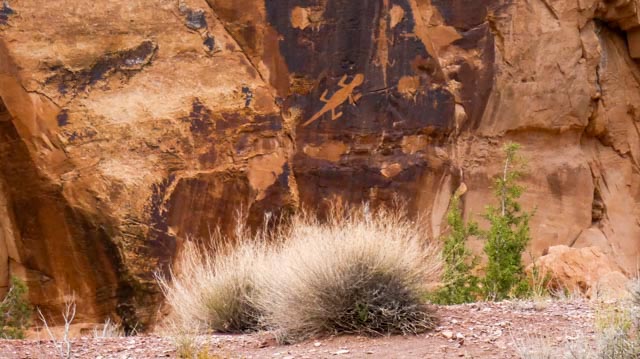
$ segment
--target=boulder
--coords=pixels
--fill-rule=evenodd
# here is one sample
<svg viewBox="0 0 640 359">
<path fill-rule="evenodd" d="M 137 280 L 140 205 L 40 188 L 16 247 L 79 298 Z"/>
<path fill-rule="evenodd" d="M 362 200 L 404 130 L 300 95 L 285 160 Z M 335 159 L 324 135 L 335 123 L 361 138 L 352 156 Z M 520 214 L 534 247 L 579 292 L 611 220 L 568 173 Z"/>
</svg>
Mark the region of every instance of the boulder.
<svg viewBox="0 0 640 359">
<path fill-rule="evenodd" d="M 528 271 L 536 269 L 542 278 L 548 278 L 550 287 L 556 290 L 565 290 L 583 295 L 590 298 L 621 298 L 628 295 L 627 287 L 629 280 L 620 270 L 620 269 L 599 247 L 573 248 L 562 245 L 550 247 L 547 254 L 537 259 L 535 263 L 528 267 Z"/>
</svg>

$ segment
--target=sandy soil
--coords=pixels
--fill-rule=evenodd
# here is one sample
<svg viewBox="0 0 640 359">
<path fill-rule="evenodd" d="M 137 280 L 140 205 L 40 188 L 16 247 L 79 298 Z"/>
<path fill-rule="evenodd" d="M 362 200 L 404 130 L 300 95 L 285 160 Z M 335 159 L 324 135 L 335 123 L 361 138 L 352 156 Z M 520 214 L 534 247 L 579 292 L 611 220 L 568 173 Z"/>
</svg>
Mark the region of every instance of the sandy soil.
<svg viewBox="0 0 640 359">
<path fill-rule="evenodd" d="M 198 341 L 209 347 L 211 353 L 224 358 L 279 358 L 283 359 L 304 358 L 504 358 L 518 358 L 517 349 L 534 338 L 541 338 L 550 347 L 564 347 L 572 341 L 579 343 L 593 341 L 594 333 L 594 313 L 589 302 L 580 300 L 572 301 L 477 303 L 457 306 L 437 307 L 441 317 L 440 326 L 430 333 L 416 336 L 396 336 L 373 338 L 350 336 L 338 336 L 307 341 L 292 345 L 277 345 L 270 332 L 247 335 L 211 335 L 199 337 Z M 79 338 L 72 341 L 72 358 L 176 358 L 175 344 L 172 339 L 149 335 L 135 337 L 113 338 Z M 37 340 L 13 341 L 0 341 L 0 358 L 54 358 L 58 357 L 52 341 Z"/>
</svg>

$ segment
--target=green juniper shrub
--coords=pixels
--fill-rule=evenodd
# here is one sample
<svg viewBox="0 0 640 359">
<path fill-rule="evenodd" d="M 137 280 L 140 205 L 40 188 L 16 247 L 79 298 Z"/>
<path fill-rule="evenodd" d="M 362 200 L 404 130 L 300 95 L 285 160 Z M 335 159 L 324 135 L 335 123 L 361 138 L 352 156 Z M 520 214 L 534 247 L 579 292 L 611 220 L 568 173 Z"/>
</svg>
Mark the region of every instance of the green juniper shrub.
<svg viewBox="0 0 640 359">
<path fill-rule="evenodd" d="M 514 143 L 509 143 L 504 148 L 506 157 L 502 175 L 496 179 L 494 190 L 500 206 L 487 206 L 485 217 L 489 223 L 489 230 L 480 230 L 475 222 L 465 223 L 460 208 L 460 197 L 463 193 L 457 193 L 453 196 L 447 219 L 451 231 L 443 239 L 443 257 L 444 261 L 443 286 L 429 297 L 432 301 L 439 304 L 456 304 L 476 301 L 479 297 L 488 300 L 500 300 L 516 297 L 526 297 L 544 293 L 549 281 L 548 277 L 535 268 L 531 274 L 527 275 L 522 260 L 522 256 L 530 239 L 529 221 L 533 214 L 523 211 L 518 201 L 525 189 L 517 183 L 522 175 L 523 164 L 517 154 L 520 146 Z M 487 260 L 482 279 L 472 274 L 478 263 L 477 259 L 465 245 L 471 236 L 479 236 L 485 240 L 484 252 Z"/>
<path fill-rule="evenodd" d="M 466 246 L 469 237 L 480 234 L 476 222 L 465 223 L 460 206 L 460 198 L 461 194 L 456 193 L 451 200 L 450 207 L 447 217 L 447 222 L 450 228 L 449 234 L 442 236 L 444 268 L 442 281 L 444 285 L 432 295 L 432 302 L 439 304 L 459 304 L 471 302 L 477 300 L 480 293 L 479 282 L 479 278 L 472 274 L 473 269 L 477 266 L 478 260 Z"/>
<path fill-rule="evenodd" d="M 0 304 L 0 313 L 2 314 L 0 318 L 0 337 L 10 339 L 24 339 L 24 331 L 30 323 L 32 314 L 32 308 L 28 300 L 28 288 L 26 284 L 14 275 L 11 279 L 11 287 L 5 298 Z"/>
<path fill-rule="evenodd" d="M 520 145 L 513 143 L 508 143 L 504 149 L 506 157 L 502 176 L 496 179 L 495 188 L 495 194 L 499 201 L 499 207 L 488 206 L 485 218 L 490 222 L 490 229 L 482 234 L 486 239 L 484 250 L 487 257 L 487 264 L 483 281 L 483 289 L 486 300 L 501 300 L 513 297 L 522 297 L 528 295 L 530 290 L 522 259 L 522 255 L 531 238 L 530 234 L 529 223 L 532 214 L 523 211 L 518 200 L 525 189 L 517 184 L 522 175 L 522 165 L 517 155 Z"/>
</svg>

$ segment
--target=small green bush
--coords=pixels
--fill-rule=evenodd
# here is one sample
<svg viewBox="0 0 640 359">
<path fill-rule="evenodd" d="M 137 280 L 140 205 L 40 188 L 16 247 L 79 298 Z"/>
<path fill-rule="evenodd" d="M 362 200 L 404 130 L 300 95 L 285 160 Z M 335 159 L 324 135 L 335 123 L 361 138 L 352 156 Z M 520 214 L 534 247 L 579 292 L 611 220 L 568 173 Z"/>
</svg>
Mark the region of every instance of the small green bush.
<svg viewBox="0 0 640 359">
<path fill-rule="evenodd" d="M 490 224 L 490 229 L 483 234 L 486 239 L 484 250 L 487 257 L 487 264 L 483 281 L 483 288 L 485 297 L 490 300 L 501 300 L 509 298 L 527 296 L 530 290 L 522 259 L 522 255 L 530 241 L 529 221 L 532 215 L 522 210 L 518 200 L 525 189 L 517 184 L 522 174 L 520 170 L 521 166 L 517 155 L 520 145 L 513 143 L 508 143 L 504 148 L 506 157 L 502 176 L 496 179 L 495 188 L 495 194 L 499 201 L 499 207 L 489 206 L 485 216 Z"/>
<path fill-rule="evenodd" d="M 10 289 L 5 298 L 0 304 L 0 312 L 2 315 L 0 318 L 0 337 L 8 339 L 24 339 L 24 330 L 30 325 L 33 309 L 28 300 L 28 287 L 23 281 L 12 275 Z"/>
<path fill-rule="evenodd" d="M 431 299 L 434 303 L 446 305 L 468 303 L 477 300 L 480 293 L 479 282 L 479 278 L 472 274 L 472 270 L 477 266 L 477 257 L 473 256 L 466 244 L 469 237 L 480 234 L 476 222 L 465 223 L 462 214 L 460 207 L 460 194 L 456 193 L 452 198 L 449 211 L 447 215 L 447 222 L 450 228 L 450 232 L 442 238 L 443 244 L 443 252 L 444 268 L 442 281 L 444 285 L 432 295 Z"/>
<path fill-rule="evenodd" d="M 506 157 L 502 176 L 496 179 L 495 188 L 495 195 L 499 202 L 499 207 L 488 206 L 485 216 L 490 225 L 488 230 L 481 231 L 475 222 L 465 223 L 460 208 L 460 197 L 463 193 L 457 193 L 453 196 L 447 218 L 450 229 L 449 234 L 443 237 L 444 274 L 442 279 L 444 286 L 430 296 L 433 301 L 440 304 L 457 304 L 474 301 L 481 297 L 487 300 L 501 300 L 514 297 L 523 297 L 543 292 L 548 279 L 541 275 L 535 267 L 532 276 L 527 276 L 522 260 L 522 255 L 530 241 L 529 222 L 532 214 L 522 211 L 518 200 L 525 189 L 517 184 L 521 176 L 522 165 L 517 155 L 519 144 L 509 143 L 504 148 Z M 477 235 L 485 239 L 484 252 L 487 258 L 487 264 L 484 270 L 484 277 L 479 278 L 472 274 L 478 260 L 466 246 L 469 237 Z"/>
</svg>

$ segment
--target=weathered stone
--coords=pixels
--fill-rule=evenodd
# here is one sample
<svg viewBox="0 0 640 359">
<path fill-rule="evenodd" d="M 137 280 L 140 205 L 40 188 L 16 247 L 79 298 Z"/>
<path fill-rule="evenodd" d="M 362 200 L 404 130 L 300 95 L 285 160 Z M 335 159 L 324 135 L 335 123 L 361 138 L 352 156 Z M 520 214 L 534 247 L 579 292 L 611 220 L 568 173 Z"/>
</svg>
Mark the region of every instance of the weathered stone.
<svg viewBox="0 0 640 359">
<path fill-rule="evenodd" d="M 548 277 L 551 286 L 559 290 L 567 290 L 591 297 L 621 298 L 627 295 L 627 286 L 629 281 L 625 275 L 620 272 L 619 268 L 603 251 L 596 247 L 572 248 L 565 246 L 554 246 L 549 249 L 547 254 L 539 258 L 535 263 L 535 267 L 541 277 Z M 528 269 L 533 270 L 533 264 Z"/>
<path fill-rule="evenodd" d="M 627 36 L 628 44 L 630 52 L 631 57 L 635 59 L 640 59 L 640 27 L 638 27 L 628 32 Z"/>
<path fill-rule="evenodd" d="M 575 241 L 571 246 L 575 248 L 597 247 L 605 253 L 610 253 L 611 249 L 609 247 L 610 244 L 607 238 L 601 230 L 597 228 L 590 228 L 583 230 Z"/>
<path fill-rule="evenodd" d="M 34 304 L 58 314 L 64 294 L 76 291 L 81 320 L 102 322 L 107 315 L 117 313 L 128 325 L 152 323 L 161 297 L 152 275 L 169 267 L 181 242 L 187 238 L 206 240 L 215 226 L 230 232 L 241 208 L 250 227 L 261 225 L 266 213 L 276 216 L 303 207 L 325 211 L 331 204 L 368 202 L 380 206 L 404 197 L 412 213 L 423 213 L 428 236 L 439 236 L 452 193 L 464 183 L 464 215 L 477 218 L 492 197 L 493 176 L 501 172 L 501 144 L 518 140 L 529 165 L 522 205 L 533 211 L 531 252 L 537 257 L 552 245 L 598 246 L 624 275 L 634 272 L 640 250 L 640 132 L 640 70 L 638 66 L 638 0 L 582 0 L 577 2 L 484 0 L 271 1 L 259 0 L 108 1 L 98 7 L 86 0 L 52 1 L 18 0 L 2 2 L 0 15 L 0 287 L 6 287 L 10 273 L 28 279 Z M 472 244 L 480 254 L 481 241 Z"/>
<path fill-rule="evenodd" d="M 33 303 L 56 315 L 65 293 L 76 292 L 80 320 L 101 321 L 115 311 L 130 325 L 150 323 L 160 298 L 152 273 L 168 268 L 178 245 L 177 238 L 208 238 L 209 231 L 220 225 L 227 229 L 233 225 L 235 212 L 242 207 L 254 225 L 260 222 L 264 212 L 278 213 L 292 201 L 291 169 L 287 161 L 292 147 L 273 94 L 204 1 L 181 2 L 188 10 L 184 19 L 175 15 L 180 12 L 175 2 L 109 2 L 98 8 L 86 1 L 52 2 L 23 1 L 12 4 L 23 17 L 12 19 L 11 27 L 5 28 L 0 39 L 0 184 L 0 208 L 3 244 L 1 273 L 7 273 L 6 262 L 29 280 Z M 212 58 L 201 44 L 213 36 L 220 51 Z M 191 32 L 206 25 L 207 34 Z"/>
</svg>

